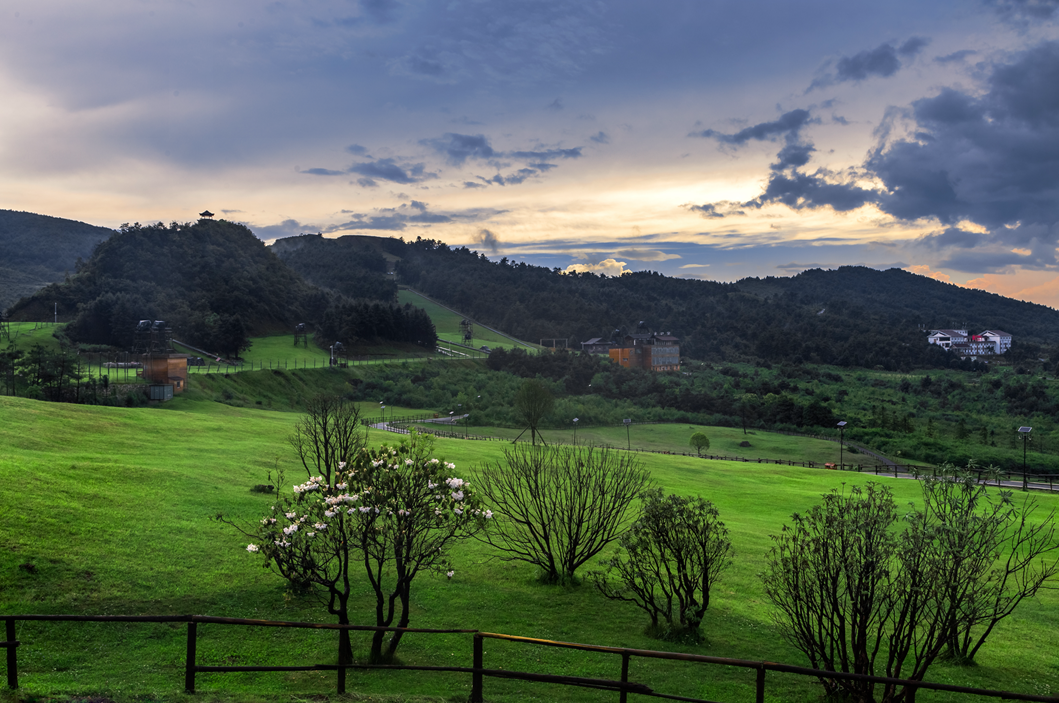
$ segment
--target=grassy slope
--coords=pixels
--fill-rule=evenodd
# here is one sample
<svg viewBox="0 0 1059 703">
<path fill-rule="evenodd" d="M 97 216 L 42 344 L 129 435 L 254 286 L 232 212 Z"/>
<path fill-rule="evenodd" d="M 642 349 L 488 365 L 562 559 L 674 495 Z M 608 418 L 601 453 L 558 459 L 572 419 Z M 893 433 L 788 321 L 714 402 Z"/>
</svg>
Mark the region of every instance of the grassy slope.
<svg viewBox="0 0 1059 703">
<path fill-rule="evenodd" d="M 404 289 L 398 291 L 398 300 L 401 304 L 410 303 L 425 310 L 430 316 L 435 325 L 439 340 L 463 343 L 463 336 L 460 326 L 462 316 L 423 297 L 414 291 Z M 540 349 L 537 345 L 522 342 L 517 344 L 510 339 L 497 334 L 479 325 L 475 325 L 473 329 L 474 337 L 471 346 L 488 346 L 492 348 L 509 348 Z"/>
<path fill-rule="evenodd" d="M 271 498 L 248 491 L 274 466 L 294 468 L 285 439 L 296 415 L 236 409 L 207 402 L 184 402 L 167 412 L 61 405 L 0 397 L 0 526 L 0 612 L 123 613 L 190 613 L 283 619 L 328 620 L 323 611 L 307 600 L 284 600 L 282 584 L 241 548 L 244 541 L 231 529 L 209 519 L 218 512 L 249 520 L 263 513 Z M 690 651 L 743 658 L 803 662 L 771 624 L 758 577 L 770 539 L 790 513 L 807 508 L 824 491 L 844 483 L 862 483 L 870 477 L 787 467 L 762 467 L 673 456 L 644 455 L 657 481 L 671 492 L 702 493 L 717 503 L 730 529 L 738 560 L 719 586 L 704 626 L 709 642 L 697 647 L 667 646 L 641 635 L 645 619 L 637 609 L 605 601 L 590 587 L 563 589 L 536 585 L 531 568 L 497 561 L 483 545 L 469 544 L 455 553 L 455 580 L 423 577 L 414 586 L 414 626 L 458 627 L 603 644 Z M 153 691 L 170 696 L 182 687 L 183 626 L 21 623 L 19 656 L 23 686 L 32 692 L 106 692 L 116 696 Z M 932 679 L 1029 691 L 1059 690 L 1059 677 L 1049 645 L 1059 624 L 1059 595 L 1053 592 L 1024 607 L 997 630 L 975 669 L 934 668 Z M 312 663 L 333 660 L 332 635 L 206 626 L 200 628 L 199 659 L 203 664 Z M 714 699 L 750 700 L 752 676 L 746 672 L 635 660 L 631 676 L 663 690 Z M 487 642 L 486 665 L 607 677 L 617 674 L 616 658 Z M 200 676 L 200 689 L 220 692 L 309 693 L 333 691 L 333 677 L 315 673 Z M 378 674 L 353 674 L 351 691 L 456 695 L 467 693 L 466 676 Z M 408 663 L 470 663 L 470 641 L 461 637 L 407 637 L 401 654 Z M 487 695 L 493 700 L 611 700 L 613 695 L 487 680 Z M 499 459 L 502 443 L 438 440 L 438 454 L 456 462 L 462 476 L 479 462 Z M 814 701 L 818 688 L 809 681 L 783 678 L 773 700 Z M 919 494 L 913 481 L 889 481 L 902 504 Z M 356 610 L 362 623 L 369 621 L 366 589 Z M 33 563 L 36 574 L 18 567 Z"/>
<path fill-rule="evenodd" d="M 37 343 L 50 350 L 57 350 L 60 342 L 52 335 L 59 326 L 53 323 L 39 322 L 9 322 L 9 328 L 12 342 L 17 348 L 27 351 Z"/>
</svg>

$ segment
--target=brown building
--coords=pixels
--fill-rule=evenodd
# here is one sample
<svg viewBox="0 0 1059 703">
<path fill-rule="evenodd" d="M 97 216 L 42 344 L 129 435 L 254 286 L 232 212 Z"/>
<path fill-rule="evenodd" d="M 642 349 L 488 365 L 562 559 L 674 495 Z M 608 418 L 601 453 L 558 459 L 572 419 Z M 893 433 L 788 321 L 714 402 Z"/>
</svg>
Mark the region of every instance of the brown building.
<svg viewBox="0 0 1059 703">
<path fill-rule="evenodd" d="M 188 375 L 187 354 L 163 354 L 157 353 L 144 355 L 144 364 L 142 374 L 144 379 L 155 385 L 172 385 L 174 394 L 182 393 L 187 384 Z"/>
<path fill-rule="evenodd" d="M 609 355 L 612 360 L 622 366 L 640 368 L 655 371 L 675 371 L 680 369 L 679 354 L 679 339 L 668 334 L 639 331 L 636 333 L 626 334 L 617 345 L 609 349 Z"/>
</svg>

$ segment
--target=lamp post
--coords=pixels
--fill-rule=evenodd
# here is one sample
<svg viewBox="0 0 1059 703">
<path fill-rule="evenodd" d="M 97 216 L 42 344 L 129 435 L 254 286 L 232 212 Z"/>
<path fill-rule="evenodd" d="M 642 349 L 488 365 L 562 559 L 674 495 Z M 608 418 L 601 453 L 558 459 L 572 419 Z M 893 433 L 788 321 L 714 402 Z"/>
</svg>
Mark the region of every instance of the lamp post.
<svg viewBox="0 0 1059 703">
<path fill-rule="evenodd" d="M 580 419 L 575 417 L 573 420 L 573 433 L 574 445 L 576 446 L 577 443 L 576 438 L 576 434 L 577 424 L 579 420 Z"/>
<path fill-rule="evenodd" d="M 841 421 L 836 424 L 840 430 L 840 457 L 839 470 L 843 470 L 844 446 L 844 428 L 848 423 L 845 421 Z"/>
<path fill-rule="evenodd" d="M 387 429 L 385 415 L 386 406 L 385 405 L 381 405 L 380 410 L 381 410 L 382 418 L 382 429 L 385 430 Z"/>
<path fill-rule="evenodd" d="M 628 441 L 627 449 L 631 452 L 631 437 L 629 429 L 632 421 L 631 419 L 623 419 L 623 423 L 624 423 L 627 429 L 627 443 Z"/>
<path fill-rule="evenodd" d="M 1028 490 L 1028 479 L 1026 457 L 1027 445 L 1030 438 L 1030 433 L 1033 427 L 1026 426 L 1017 428 L 1023 441 L 1024 449 L 1023 474 L 1023 489 L 1024 491 Z"/>
</svg>

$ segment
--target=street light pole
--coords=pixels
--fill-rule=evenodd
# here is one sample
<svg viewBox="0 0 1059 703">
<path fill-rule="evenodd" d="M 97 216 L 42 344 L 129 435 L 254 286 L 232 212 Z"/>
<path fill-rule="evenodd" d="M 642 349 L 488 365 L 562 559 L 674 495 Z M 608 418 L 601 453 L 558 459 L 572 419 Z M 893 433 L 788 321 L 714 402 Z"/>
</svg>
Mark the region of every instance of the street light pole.
<svg viewBox="0 0 1059 703">
<path fill-rule="evenodd" d="M 844 452 L 844 428 L 848 423 L 845 421 L 841 421 L 836 424 L 840 430 L 840 456 L 839 471 L 843 470 Z"/>
<path fill-rule="evenodd" d="M 624 419 L 623 422 L 627 429 L 627 443 L 628 441 L 627 449 L 631 452 L 631 437 L 629 429 L 632 421 L 631 419 Z"/>
<path fill-rule="evenodd" d="M 577 443 L 576 438 L 577 422 L 578 424 L 579 418 L 574 417 L 573 421 L 573 425 L 574 445 L 576 446 Z"/>
<path fill-rule="evenodd" d="M 1024 491 L 1028 490 L 1028 480 L 1026 456 L 1027 446 L 1032 428 L 1027 426 L 1017 428 L 1022 438 L 1024 447 L 1023 476 L 1023 489 Z"/>
</svg>

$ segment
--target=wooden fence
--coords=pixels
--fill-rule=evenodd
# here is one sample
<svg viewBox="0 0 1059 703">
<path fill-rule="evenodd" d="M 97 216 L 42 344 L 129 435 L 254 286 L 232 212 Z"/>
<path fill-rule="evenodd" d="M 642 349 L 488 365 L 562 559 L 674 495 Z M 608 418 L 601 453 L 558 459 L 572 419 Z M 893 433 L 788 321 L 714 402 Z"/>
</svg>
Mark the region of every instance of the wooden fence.
<svg viewBox="0 0 1059 703">
<path fill-rule="evenodd" d="M 348 669 L 384 669 L 469 674 L 471 678 L 470 703 L 484 703 L 484 679 L 490 677 L 615 691 L 621 703 L 626 703 L 630 694 L 696 703 L 711 703 L 706 700 L 659 692 L 644 684 L 629 680 L 629 665 L 633 657 L 727 666 L 754 670 L 755 702 L 764 703 L 767 690 L 767 672 L 780 672 L 810 677 L 869 681 L 907 686 L 914 690 L 933 690 L 975 695 L 1006 700 L 1059 702 L 1059 697 L 1038 695 L 829 671 L 763 661 L 745 660 L 681 653 L 582 644 L 460 629 L 393 628 L 369 626 L 259 620 L 191 615 L 159 616 L 70 615 L 4 615 L 6 640 L 0 646 L 7 649 L 7 684 L 10 689 L 18 689 L 18 671 L 17 650 L 26 643 L 16 640 L 16 623 L 20 621 L 158 623 L 186 622 L 188 626 L 184 674 L 184 690 L 189 693 L 195 693 L 197 673 L 321 671 L 336 671 L 336 693 L 346 693 L 346 675 Z M 302 666 L 263 665 L 259 666 L 202 666 L 195 660 L 199 624 L 264 627 L 362 631 L 395 631 L 430 634 L 472 634 L 472 667 L 460 666 L 341 664 L 321 664 Z M 485 668 L 485 639 L 501 640 L 522 645 L 545 646 L 585 652 L 608 653 L 621 657 L 619 679 L 605 679 L 521 671 L 499 668 Z"/>
</svg>

